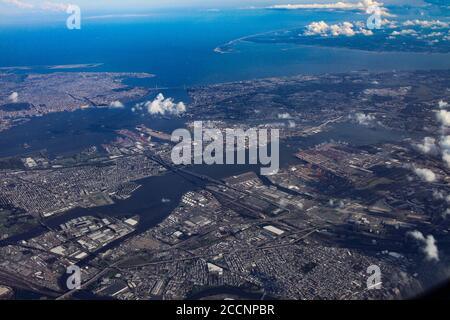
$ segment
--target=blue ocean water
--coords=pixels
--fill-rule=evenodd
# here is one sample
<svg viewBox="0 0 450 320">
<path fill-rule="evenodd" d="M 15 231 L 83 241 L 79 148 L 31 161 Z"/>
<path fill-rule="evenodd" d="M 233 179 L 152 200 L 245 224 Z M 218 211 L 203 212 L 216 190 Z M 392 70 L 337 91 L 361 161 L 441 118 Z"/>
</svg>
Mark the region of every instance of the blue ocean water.
<svg viewBox="0 0 450 320">
<path fill-rule="evenodd" d="M 250 35 L 278 30 L 301 27 L 313 21 L 323 20 L 330 23 L 365 19 L 364 15 L 352 13 L 306 11 L 242 10 L 208 11 L 191 10 L 159 12 L 141 17 L 125 17 L 83 18 L 81 30 L 68 30 L 65 26 L 65 21 L 23 25 L 4 26 L 0 27 L 0 67 L 101 63 L 102 65 L 88 71 L 107 71 L 148 72 L 157 75 L 146 84 L 153 86 L 168 87 L 187 86 L 249 79 L 272 76 L 281 76 L 308 73 L 341 72 L 363 69 L 375 70 L 450 68 L 450 55 L 436 55 L 405 53 L 381 53 L 342 49 L 241 43 L 237 51 L 226 54 L 214 53 L 214 48 L 229 41 Z"/>
<path fill-rule="evenodd" d="M 81 30 L 67 30 L 64 20 L 56 22 L 4 25 L 0 25 L 0 67 L 23 66 L 33 66 L 33 69 L 22 72 L 55 72 L 41 66 L 98 63 L 102 64 L 96 68 L 58 70 L 65 71 L 147 72 L 157 75 L 153 78 L 129 81 L 133 84 L 157 87 L 166 95 L 189 103 L 185 88 L 195 85 L 244 80 L 264 77 L 336 72 L 345 72 L 364 69 L 376 71 L 385 71 L 405 69 L 433 69 L 450 68 L 450 55 L 389 52 L 369 52 L 357 50 L 286 45 L 258 44 L 241 41 L 231 53 L 220 54 L 214 51 L 216 47 L 246 36 L 279 30 L 298 28 L 314 21 L 322 20 L 333 23 L 366 19 L 364 15 L 346 12 L 246 10 L 204 11 L 193 10 L 189 11 L 160 11 L 141 17 L 83 17 Z M 136 124 L 147 121 L 158 130 L 174 130 L 166 124 L 134 114 L 129 110 L 91 111 L 55 114 L 33 119 L 25 125 L 15 127 L 2 133 L 0 141 L 0 157 L 23 153 L 27 153 L 45 148 L 53 154 L 81 149 L 88 143 L 99 144 L 111 140 L 116 129 L 127 127 L 133 128 Z M 68 138 L 81 142 L 69 145 L 65 142 Z M 24 144 L 30 145 L 28 149 L 24 149 Z"/>
</svg>

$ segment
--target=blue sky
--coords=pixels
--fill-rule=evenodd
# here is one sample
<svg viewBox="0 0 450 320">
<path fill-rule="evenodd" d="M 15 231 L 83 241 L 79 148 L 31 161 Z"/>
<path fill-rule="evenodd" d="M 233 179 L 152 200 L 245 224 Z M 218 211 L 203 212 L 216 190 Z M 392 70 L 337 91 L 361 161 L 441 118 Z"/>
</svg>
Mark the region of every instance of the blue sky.
<svg viewBox="0 0 450 320">
<path fill-rule="evenodd" d="M 104 11 L 104 12 L 122 10 L 145 9 L 183 7 L 209 7 L 213 8 L 230 7 L 260 6 L 262 7 L 271 5 L 282 4 L 317 3 L 331 3 L 339 1 L 343 2 L 354 3 L 365 0 L 266 0 L 167 0 L 94 0 L 4 0 L 0 0 L 0 14 L 25 14 L 36 13 L 46 11 L 56 11 L 68 4 L 74 4 L 78 5 L 86 10 L 99 12 Z M 379 0 L 379 2 L 383 2 L 388 5 L 412 2 L 419 3 L 423 0 L 414 0 L 410 1 L 402 0 Z"/>
<path fill-rule="evenodd" d="M 83 17 L 106 15 L 115 15 L 120 14 L 127 15 L 146 14 L 159 9 L 181 8 L 204 9 L 243 8 L 253 7 L 262 8 L 274 5 L 299 4 L 317 4 L 343 2 L 348 3 L 373 2 L 377 1 L 382 2 L 386 5 L 401 5 L 406 3 L 413 6 L 418 5 L 425 5 L 424 0 L 0 0 L 0 24 L 31 22 L 32 20 L 42 21 L 65 17 L 67 7 L 70 3 L 77 5 L 81 8 Z"/>
<path fill-rule="evenodd" d="M 0 9 L 2 13 L 24 14 L 33 12 L 44 11 L 58 11 L 58 6 L 64 4 L 75 4 L 89 11 L 103 12 L 122 10 L 144 9 L 163 8 L 191 6 L 194 7 L 218 7 L 248 5 L 266 5 L 270 3 L 281 3 L 282 1 L 240 0 L 228 0 L 224 1 L 210 0 L 125 0 L 127 1 L 119 0 L 40 0 L 0 0 Z"/>
</svg>

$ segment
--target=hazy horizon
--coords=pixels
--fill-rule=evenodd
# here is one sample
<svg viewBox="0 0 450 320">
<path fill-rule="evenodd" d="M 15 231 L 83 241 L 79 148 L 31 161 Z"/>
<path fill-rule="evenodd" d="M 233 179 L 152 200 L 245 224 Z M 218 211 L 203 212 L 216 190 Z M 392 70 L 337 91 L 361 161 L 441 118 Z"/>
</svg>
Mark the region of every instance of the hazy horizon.
<svg viewBox="0 0 450 320">
<path fill-rule="evenodd" d="M 338 2 L 352 3 L 353 4 L 362 2 L 362 0 L 348 0 L 344 1 L 332 0 L 298 0 L 294 1 L 286 0 L 246 0 L 242 1 L 234 0 L 228 0 L 225 2 L 220 2 L 213 0 L 190 0 L 186 1 L 180 0 L 155 1 L 135 0 L 125 2 L 114 0 L 99 0 L 94 2 L 85 0 L 69 1 L 68 2 L 56 0 L 0 0 L 0 23 L 15 22 L 19 22 L 24 19 L 39 20 L 43 20 L 66 16 L 66 10 L 68 5 L 72 4 L 80 7 L 84 16 L 121 14 L 126 15 L 131 15 L 148 14 L 155 11 L 177 9 L 209 10 L 212 11 L 222 9 L 252 9 L 257 8 L 261 9 L 275 5 L 300 4 L 334 4 Z M 421 6 L 426 5 L 425 0 L 414 0 L 410 1 L 400 0 L 385 0 L 381 1 L 365 0 L 370 2 L 382 4 L 386 6 L 395 5 L 402 5 L 406 4 L 414 6 Z"/>
</svg>

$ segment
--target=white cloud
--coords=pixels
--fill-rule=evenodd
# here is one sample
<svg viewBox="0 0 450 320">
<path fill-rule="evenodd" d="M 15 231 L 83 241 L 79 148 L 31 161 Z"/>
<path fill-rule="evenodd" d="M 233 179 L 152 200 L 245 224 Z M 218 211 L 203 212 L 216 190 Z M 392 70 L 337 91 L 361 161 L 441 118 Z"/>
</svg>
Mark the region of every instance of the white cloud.
<svg viewBox="0 0 450 320">
<path fill-rule="evenodd" d="M 117 100 L 112 102 L 111 101 L 110 106 L 112 108 L 124 108 L 124 107 L 123 103 Z"/>
<path fill-rule="evenodd" d="M 59 11 L 66 12 L 66 11 L 70 5 L 69 4 L 61 3 L 57 3 L 49 1 L 45 1 L 45 2 L 41 4 L 40 9 L 47 11 Z"/>
<path fill-rule="evenodd" d="M 354 25 L 352 23 L 348 22 L 344 22 L 341 24 L 330 25 L 331 34 L 334 36 L 344 35 L 347 36 L 353 36 L 355 35 L 355 31 L 353 29 Z"/>
<path fill-rule="evenodd" d="M 373 32 L 364 28 L 363 26 L 356 26 L 352 23 L 347 21 L 342 23 L 336 24 L 332 24 L 330 25 L 323 21 L 319 21 L 317 22 L 313 22 L 306 26 L 306 31 L 305 29 L 304 35 L 309 36 L 319 35 L 324 37 L 331 36 L 340 36 L 342 35 L 350 37 L 355 35 L 360 34 L 368 36 L 373 35 Z"/>
<path fill-rule="evenodd" d="M 287 113 L 282 113 L 278 114 L 278 118 L 281 119 L 291 119 L 292 117 L 289 113 L 285 112 Z"/>
<path fill-rule="evenodd" d="M 329 26 L 326 22 L 322 21 L 318 21 L 320 22 L 313 22 L 307 26 L 307 31 L 304 33 L 307 35 L 312 35 L 321 34 L 325 35 L 328 31 L 329 30 Z"/>
<path fill-rule="evenodd" d="M 333 3 L 319 4 L 315 3 L 309 4 L 292 4 L 278 5 L 274 5 L 268 8 L 277 9 L 295 10 L 304 9 L 343 9 L 352 10 L 359 9 L 363 8 L 361 3 L 355 4 L 357 3 L 338 2 L 337 3 Z"/>
<path fill-rule="evenodd" d="M 450 168 L 450 152 L 448 151 L 444 151 L 442 156 L 442 160 L 444 161 L 448 168 Z"/>
<path fill-rule="evenodd" d="M 441 28 L 447 28 L 449 27 L 449 23 L 440 21 L 441 20 L 421 20 L 415 19 L 417 20 L 408 20 L 402 24 L 404 25 L 402 26 L 416 26 L 424 28 L 434 28 L 432 29 Z"/>
<path fill-rule="evenodd" d="M 422 36 L 425 38 L 433 38 L 440 37 L 444 35 L 442 32 L 432 32 L 430 33 Z"/>
<path fill-rule="evenodd" d="M 361 125 L 368 125 L 372 123 L 375 119 L 376 118 L 372 115 L 368 115 L 361 113 L 356 113 L 355 118 L 357 122 Z"/>
<path fill-rule="evenodd" d="M 373 35 L 373 31 L 366 29 L 362 28 L 358 31 L 362 34 L 366 36 L 371 36 Z"/>
<path fill-rule="evenodd" d="M 439 153 L 439 149 L 436 144 L 436 139 L 435 139 L 431 137 L 425 137 L 422 144 L 416 144 L 416 148 L 421 152 L 425 154 L 438 155 Z"/>
<path fill-rule="evenodd" d="M 429 169 L 425 168 L 414 168 L 413 170 L 416 175 L 424 181 L 427 182 L 432 182 L 436 181 L 437 178 L 434 172 Z"/>
<path fill-rule="evenodd" d="M 445 151 L 449 151 L 450 153 L 450 136 L 448 135 L 446 136 L 442 136 L 439 143 L 441 148 Z"/>
<path fill-rule="evenodd" d="M 440 141 L 439 142 L 440 148 L 441 146 L 442 156 L 442 162 L 443 160 L 449 169 L 450 167 L 450 136 L 442 136 Z"/>
<path fill-rule="evenodd" d="M 398 26 L 398 22 L 396 21 L 391 20 L 387 19 L 381 19 L 381 26 L 385 26 L 391 29 L 397 28 Z"/>
<path fill-rule="evenodd" d="M 9 98 L 10 102 L 15 103 L 19 102 L 18 101 L 19 96 L 17 92 L 12 92 L 8 97 L 8 100 Z"/>
<path fill-rule="evenodd" d="M 27 2 L 26 2 L 19 0 L 1 0 L 1 2 L 12 5 L 18 8 L 23 9 L 31 9 L 35 6 L 34 5 Z"/>
<path fill-rule="evenodd" d="M 450 112 L 446 110 L 439 110 L 437 113 L 437 117 L 438 121 L 440 121 L 442 125 L 446 126 L 450 126 Z"/>
<path fill-rule="evenodd" d="M 400 31 L 394 31 L 390 34 L 393 36 L 408 35 L 414 36 L 418 35 L 417 31 L 416 31 L 412 29 L 404 29 Z"/>
<path fill-rule="evenodd" d="M 331 10 L 361 10 L 365 12 L 369 10 L 373 7 L 379 8 L 380 14 L 385 16 L 389 16 L 391 15 L 386 8 L 382 7 L 385 5 L 383 3 L 372 0 L 363 0 L 358 2 L 343 2 L 341 1 L 333 3 L 321 3 L 299 4 L 293 4 L 275 5 L 268 7 L 271 9 L 297 10 L 308 9 Z"/>
<path fill-rule="evenodd" d="M 165 98 L 163 94 L 159 93 L 156 98 L 152 101 L 148 101 L 144 103 L 137 104 L 136 106 L 139 110 L 145 107 L 150 114 L 155 115 L 180 115 L 186 111 L 186 105 L 182 102 L 174 103 L 173 98 Z"/>
<path fill-rule="evenodd" d="M 31 3 L 27 1 L 19 0 L 0 0 L 0 2 L 1 2 L 12 5 L 20 9 L 36 9 L 46 11 L 60 11 L 65 12 L 69 6 L 69 4 L 62 3 L 49 1 L 35 1 Z"/>
<path fill-rule="evenodd" d="M 408 236 L 409 235 L 424 245 L 422 248 L 423 253 L 425 254 L 426 260 L 431 261 L 439 261 L 439 255 L 438 248 L 436 244 L 436 241 L 433 235 L 429 235 L 425 238 L 423 234 L 419 231 L 418 230 L 414 230 L 414 231 L 408 233 Z"/>
<path fill-rule="evenodd" d="M 441 99 L 438 103 L 438 106 L 440 109 L 447 108 L 449 104 L 446 102 L 442 100 Z"/>
</svg>

